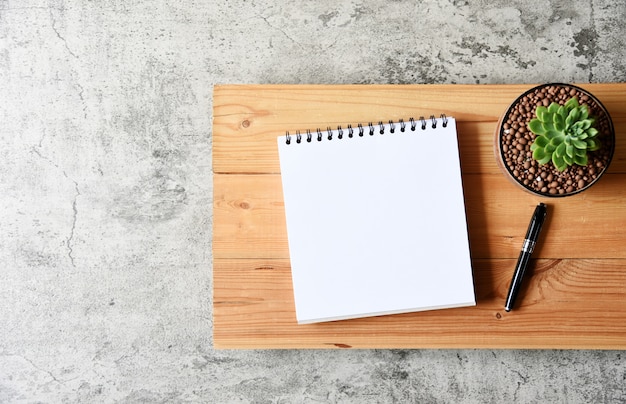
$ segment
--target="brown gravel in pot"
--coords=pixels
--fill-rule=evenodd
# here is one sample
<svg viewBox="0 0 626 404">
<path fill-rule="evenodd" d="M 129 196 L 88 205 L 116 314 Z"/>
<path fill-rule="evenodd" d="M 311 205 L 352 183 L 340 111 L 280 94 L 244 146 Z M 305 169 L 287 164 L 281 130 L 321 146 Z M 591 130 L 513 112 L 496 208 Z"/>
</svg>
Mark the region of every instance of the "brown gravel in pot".
<svg viewBox="0 0 626 404">
<path fill-rule="evenodd" d="M 520 98 L 517 103 L 510 108 L 507 118 L 503 123 L 503 131 L 501 141 L 501 147 L 504 163 L 509 172 L 522 184 L 535 192 L 553 195 L 562 195 L 579 191 L 594 181 L 606 169 L 611 159 L 612 142 L 611 129 L 605 111 L 590 96 L 576 88 L 568 86 L 564 87 L 552 86 L 540 88 Z M 540 105 L 547 106 L 554 102 L 562 105 L 575 95 L 578 99 L 580 104 L 587 104 L 591 115 L 596 118 L 596 128 L 600 131 L 598 138 L 602 144 L 601 148 L 594 152 L 588 152 L 588 164 L 584 166 L 572 165 L 560 173 L 551 162 L 541 165 L 533 159 L 530 147 L 536 137 L 528 128 L 528 124 L 535 116 L 536 107 Z"/>
</svg>

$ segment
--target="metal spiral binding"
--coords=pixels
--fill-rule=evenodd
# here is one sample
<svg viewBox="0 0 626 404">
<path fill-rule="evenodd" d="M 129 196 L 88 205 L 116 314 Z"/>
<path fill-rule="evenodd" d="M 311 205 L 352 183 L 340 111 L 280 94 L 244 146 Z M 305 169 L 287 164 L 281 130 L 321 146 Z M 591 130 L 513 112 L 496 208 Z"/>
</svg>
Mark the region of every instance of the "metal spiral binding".
<svg viewBox="0 0 626 404">
<path fill-rule="evenodd" d="M 402 134 L 408 129 L 411 131 L 416 131 L 418 127 L 418 123 L 414 118 L 410 118 L 408 124 L 401 118 L 397 123 L 391 120 L 386 124 L 380 121 L 376 124 L 369 122 L 367 125 L 367 133 L 371 136 L 376 134 L 384 135 L 388 124 L 389 134 L 395 134 L 397 126 Z M 421 115 L 418 120 L 420 125 L 420 130 L 426 130 L 429 125 L 427 120 Z M 357 130 L 356 134 L 361 138 L 365 135 L 366 129 L 360 122 L 357 126 Z M 352 139 L 355 134 L 355 130 L 351 124 L 347 124 L 347 137 Z M 326 138 L 329 142 L 333 140 L 334 131 L 329 125 L 326 130 L 327 135 Z M 344 129 L 339 125 L 336 130 L 337 134 L 336 139 L 340 140 L 344 138 Z M 431 128 L 436 129 L 438 120 L 433 114 L 429 118 Z M 322 142 L 324 135 L 321 129 L 317 128 L 315 137 L 318 142 Z M 441 114 L 440 117 L 442 127 L 447 127 L 448 119 L 445 114 Z M 311 130 L 306 130 L 306 142 L 313 142 L 313 134 Z M 298 129 L 295 136 L 298 144 L 302 142 L 303 137 Z M 292 137 L 288 131 L 286 133 L 286 144 L 291 144 Z"/>
</svg>

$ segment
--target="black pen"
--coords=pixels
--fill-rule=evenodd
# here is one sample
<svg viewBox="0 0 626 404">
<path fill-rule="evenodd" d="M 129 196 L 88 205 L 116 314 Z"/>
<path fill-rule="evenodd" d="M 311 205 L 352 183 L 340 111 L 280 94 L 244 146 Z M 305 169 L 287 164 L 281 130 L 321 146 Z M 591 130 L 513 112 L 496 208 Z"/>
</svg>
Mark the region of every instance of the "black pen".
<svg viewBox="0 0 626 404">
<path fill-rule="evenodd" d="M 520 288 L 524 274 L 537 241 L 541 228 L 546 216 L 546 204 L 540 203 L 535 209 L 535 210 L 530 222 L 528 230 L 525 238 L 523 244 L 509 289 L 505 304 L 505 309 L 508 313 L 513 308 L 514 302 Z"/>
</svg>

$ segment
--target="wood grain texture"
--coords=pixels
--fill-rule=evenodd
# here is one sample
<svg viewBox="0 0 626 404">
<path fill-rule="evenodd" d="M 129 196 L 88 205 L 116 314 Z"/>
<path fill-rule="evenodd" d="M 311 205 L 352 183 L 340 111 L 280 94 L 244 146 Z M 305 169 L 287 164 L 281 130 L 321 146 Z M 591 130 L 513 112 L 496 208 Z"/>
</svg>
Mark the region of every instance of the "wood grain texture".
<svg viewBox="0 0 626 404">
<path fill-rule="evenodd" d="M 256 259 L 215 259 L 214 322 L 214 339 L 216 348 L 288 348 L 305 347 L 316 348 L 453 347 L 536 348 L 550 346 L 565 348 L 623 348 L 626 324 L 623 320 L 624 310 L 626 273 L 622 260 L 605 259 L 535 260 L 529 270 L 529 276 L 519 296 L 520 306 L 509 314 L 503 310 L 503 304 L 515 263 L 515 259 L 489 259 L 473 261 L 477 307 L 451 309 L 305 325 L 297 325 L 294 312 L 289 261 L 285 259 L 276 260 Z"/>
<path fill-rule="evenodd" d="M 289 258 L 280 175 L 215 174 L 214 179 L 214 231 L 213 250 L 215 258 Z M 537 258 L 615 258 L 626 259 L 625 237 L 626 229 L 626 174 L 608 174 L 588 192 L 554 201 L 545 199 L 549 206 L 549 214 L 539 243 L 533 255 Z M 472 258 L 517 258 L 530 217 L 538 200 L 535 196 L 519 190 L 500 173 L 492 174 L 465 174 L 463 178 L 465 199 Z"/>
<path fill-rule="evenodd" d="M 566 198 L 542 199 L 516 188 L 499 171 L 493 155 L 493 137 L 497 120 L 514 98 L 533 85 L 288 86 L 280 85 L 215 86 L 214 95 L 213 158 L 214 179 L 213 277 L 214 281 L 214 345 L 219 348 L 408 348 L 412 347 L 547 348 L 626 348 L 626 203 L 626 153 L 623 138 L 626 128 L 626 84 L 609 83 L 580 85 L 597 95 L 611 113 L 616 129 L 617 148 L 611 167 L 599 183 L 582 194 Z M 456 117 L 477 299 L 476 307 L 432 311 L 310 325 L 297 325 L 295 319 L 276 138 L 286 132 L 374 121 L 442 114 Z M 539 200 L 549 204 L 549 216 L 534 256 L 533 269 L 518 300 L 518 308 L 509 314 L 503 311 L 505 295 L 532 210 Z M 407 174 L 408 187 L 420 183 L 416 174 Z"/>
<path fill-rule="evenodd" d="M 464 173 L 492 172 L 496 170 L 492 143 L 498 119 L 513 100 L 533 85 L 414 85 L 372 86 L 306 86 L 259 85 L 255 86 L 216 86 L 214 90 L 213 146 L 213 167 L 215 173 L 279 173 L 276 137 L 287 131 L 325 129 L 329 126 L 333 128 L 342 125 L 363 123 L 424 117 L 444 113 L 457 119 L 458 130 Z M 587 84 L 582 86 L 598 96 L 611 114 L 617 133 L 626 132 L 626 110 L 623 106 L 622 84 Z M 613 172 L 626 172 L 626 145 L 619 142 L 616 158 L 611 167 Z"/>
</svg>

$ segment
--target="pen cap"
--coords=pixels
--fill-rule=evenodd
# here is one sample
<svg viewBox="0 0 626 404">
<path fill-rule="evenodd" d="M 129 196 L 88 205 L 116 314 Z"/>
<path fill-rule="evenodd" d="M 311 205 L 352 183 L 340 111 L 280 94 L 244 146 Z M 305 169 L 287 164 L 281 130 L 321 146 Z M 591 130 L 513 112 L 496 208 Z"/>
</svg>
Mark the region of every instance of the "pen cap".
<svg viewBox="0 0 626 404">
<path fill-rule="evenodd" d="M 546 205 L 544 203 L 540 203 L 535 209 L 534 213 L 530 222 L 528 230 L 526 235 L 526 239 L 536 241 L 547 213 Z"/>
</svg>

